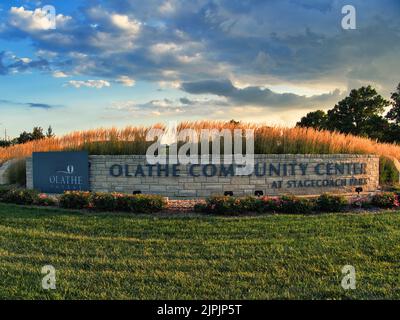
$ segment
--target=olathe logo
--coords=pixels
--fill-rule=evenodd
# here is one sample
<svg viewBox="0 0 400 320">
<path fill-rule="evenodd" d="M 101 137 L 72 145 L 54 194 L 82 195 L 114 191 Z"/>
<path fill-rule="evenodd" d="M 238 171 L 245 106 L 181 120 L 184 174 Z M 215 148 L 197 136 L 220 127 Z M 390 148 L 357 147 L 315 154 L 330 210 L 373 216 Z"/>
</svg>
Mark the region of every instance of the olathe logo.
<svg viewBox="0 0 400 320">
<path fill-rule="evenodd" d="M 74 173 L 74 166 L 72 165 L 68 165 L 66 169 L 66 171 L 57 171 L 57 173 L 70 174 L 70 175 Z"/>
<path fill-rule="evenodd" d="M 68 186 L 68 188 L 73 189 L 71 190 L 79 189 L 83 182 L 83 180 L 82 176 L 78 175 L 74 175 L 75 171 L 75 167 L 74 166 L 70 164 L 66 166 L 66 170 L 59 170 L 55 172 L 58 174 L 50 176 L 49 179 L 50 184 L 57 186 L 57 185 L 61 185 Z"/>
</svg>

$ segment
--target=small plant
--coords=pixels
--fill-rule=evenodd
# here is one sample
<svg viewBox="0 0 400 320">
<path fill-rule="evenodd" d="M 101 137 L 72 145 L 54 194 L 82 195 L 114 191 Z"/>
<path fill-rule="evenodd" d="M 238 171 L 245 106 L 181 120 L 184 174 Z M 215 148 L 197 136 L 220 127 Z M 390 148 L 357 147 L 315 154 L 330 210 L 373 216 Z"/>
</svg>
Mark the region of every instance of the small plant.
<svg viewBox="0 0 400 320">
<path fill-rule="evenodd" d="M 344 211 L 348 204 L 348 202 L 344 196 L 337 195 L 321 194 L 316 200 L 316 208 L 318 211 L 325 212 L 339 212 Z"/>
<path fill-rule="evenodd" d="M 262 203 L 263 207 L 262 206 L 262 211 L 268 213 L 274 213 L 281 212 L 282 210 L 282 203 L 280 199 L 276 197 L 270 197 L 266 196 L 261 198 Z"/>
<path fill-rule="evenodd" d="M 9 184 L 17 185 L 21 187 L 25 187 L 26 185 L 26 159 L 18 159 L 10 165 L 10 166 L 7 170 L 6 175 L 7 173 L 7 179 Z"/>
<path fill-rule="evenodd" d="M 90 202 L 93 208 L 94 209 L 100 211 L 114 211 L 116 208 L 116 199 L 113 194 L 109 193 L 93 193 L 90 198 Z"/>
<path fill-rule="evenodd" d="M 240 211 L 243 212 L 263 212 L 264 203 L 263 202 L 260 198 L 258 198 L 251 196 L 246 196 L 248 197 L 240 198 Z"/>
<path fill-rule="evenodd" d="M 90 192 L 76 191 L 67 191 L 59 197 L 59 205 L 61 208 L 72 209 L 80 209 L 89 208 L 90 200 Z"/>
<path fill-rule="evenodd" d="M 118 211 L 128 212 L 130 211 L 130 207 L 131 199 L 132 195 L 120 193 L 112 193 L 115 203 L 115 210 Z"/>
<path fill-rule="evenodd" d="M 0 202 L 3 201 L 4 196 L 12 189 L 10 187 L 6 187 L 2 186 L 0 188 Z"/>
<path fill-rule="evenodd" d="M 207 213 L 207 205 L 204 203 L 196 203 L 193 208 L 194 212 L 199 213 Z"/>
<path fill-rule="evenodd" d="M 38 198 L 38 192 L 34 190 L 24 189 L 11 189 L 2 196 L 2 201 L 9 203 L 12 203 L 22 205 L 32 205 Z"/>
<path fill-rule="evenodd" d="M 237 198 L 229 196 L 213 196 L 211 197 L 206 199 L 206 210 L 208 213 L 223 214 L 236 214 L 240 213 L 240 200 Z"/>
<path fill-rule="evenodd" d="M 386 192 L 384 193 L 379 193 L 373 196 L 371 203 L 375 206 L 381 208 L 387 209 L 391 208 L 395 208 L 399 207 L 399 197 L 394 193 L 390 192 Z"/>
<path fill-rule="evenodd" d="M 138 213 L 153 213 L 158 212 L 165 208 L 166 207 L 166 203 L 165 199 L 161 196 L 157 195 L 152 195 L 138 194 L 136 195 L 131 195 L 130 197 L 129 208 L 131 212 Z"/>
<path fill-rule="evenodd" d="M 45 194 L 38 194 L 38 195 L 33 204 L 37 205 L 38 206 L 55 206 L 57 203 L 57 201 L 53 198 Z"/>
<path fill-rule="evenodd" d="M 399 182 L 399 173 L 395 165 L 394 164 L 393 160 L 383 156 L 381 157 L 380 158 L 380 165 L 379 172 L 380 172 L 379 181 L 380 185 L 386 186 L 390 185 L 394 185 Z"/>
<path fill-rule="evenodd" d="M 301 198 L 292 196 L 281 196 L 280 199 L 281 204 L 280 205 L 280 211 L 283 213 L 302 214 L 306 214 L 310 213 L 314 210 L 315 206 L 313 201 L 309 199 L 305 198 Z"/>
</svg>

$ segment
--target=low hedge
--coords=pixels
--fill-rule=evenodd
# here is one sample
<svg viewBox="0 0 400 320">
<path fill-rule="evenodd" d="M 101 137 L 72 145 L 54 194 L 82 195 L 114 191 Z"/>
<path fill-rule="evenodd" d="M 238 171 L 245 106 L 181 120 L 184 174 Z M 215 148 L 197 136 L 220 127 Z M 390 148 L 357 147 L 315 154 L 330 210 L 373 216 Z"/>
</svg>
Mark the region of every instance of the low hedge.
<svg viewBox="0 0 400 320">
<path fill-rule="evenodd" d="M 65 191 L 59 198 L 59 205 L 61 208 L 70 209 L 85 209 L 89 208 L 90 200 L 90 196 L 91 196 L 90 192 L 76 191 Z"/>
<path fill-rule="evenodd" d="M 311 213 L 314 208 L 314 201 L 310 199 L 291 196 L 283 196 L 278 198 L 266 197 L 259 198 L 250 196 L 246 197 L 215 196 L 206 199 L 206 204 L 197 204 L 194 208 L 196 212 L 215 214 L 228 214 L 232 215 L 249 212 L 260 213 L 275 213 L 279 212 L 286 213 L 300 213 L 304 214 Z"/>
<path fill-rule="evenodd" d="M 154 195 L 142 195 L 144 194 L 133 195 L 118 193 L 96 193 L 77 191 L 67 191 L 58 197 L 58 199 L 36 191 L 27 189 L 0 187 L 0 202 L 12 203 L 22 205 L 55 206 L 58 204 L 59 207 L 67 209 L 87 209 L 99 211 L 121 211 L 139 213 L 153 213 L 158 212 L 166 208 L 167 203 L 162 196 Z"/>
<path fill-rule="evenodd" d="M 24 189 L 10 189 L 2 195 L 2 201 L 8 203 L 12 203 L 22 205 L 33 205 L 38 198 L 39 197 L 39 193 L 38 192 L 34 190 Z"/>
<path fill-rule="evenodd" d="M 333 195 L 324 194 L 319 197 L 314 199 L 284 195 L 279 197 L 263 197 L 259 198 L 250 196 L 246 197 L 216 196 L 207 198 L 205 204 L 199 204 L 195 205 L 194 210 L 197 212 L 213 214 L 229 214 L 234 215 L 240 213 L 252 212 L 257 213 L 277 213 L 300 214 L 309 214 L 315 212 L 340 212 L 347 208 L 348 202 L 344 197 Z"/>
<path fill-rule="evenodd" d="M 379 193 L 373 196 L 371 203 L 373 205 L 380 208 L 387 209 L 396 208 L 400 206 L 399 200 L 399 196 L 395 193 L 391 192 L 385 192 L 383 193 Z"/>
<path fill-rule="evenodd" d="M 144 194 L 133 195 L 118 193 L 95 193 L 75 191 L 68 191 L 60 196 L 59 206 L 63 208 L 72 209 L 90 209 L 98 211 L 121 211 L 139 213 L 152 213 L 160 211 L 166 207 L 166 202 L 162 196 L 154 195 L 142 195 Z"/>
<path fill-rule="evenodd" d="M 45 194 L 38 192 L 34 190 L 18 188 L 14 188 L 0 187 L 0 202 L 13 203 L 13 204 L 26 205 L 50 206 L 57 206 L 57 201 L 53 198 Z"/>
<path fill-rule="evenodd" d="M 339 212 L 344 211 L 349 204 L 348 200 L 343 196 L 337 195 L 321 194 L 316 200 L 316 209 L 317 211 L 326 212 Z"/>
<path fill-rule="evenodd" d="M 58 202 L 55 198 L 51 197 L 46 194 L 38 194 L 34 202 L 34 205 L 41 206 L 47 206 L 45 207 L 51 206 L 55 206 L 59 203 Z"/>
<path fill-rule="evenodd" d="M 274 213 L 305 214 L 321 212 L 341 212 L 350 207 L 361 208 L 377 207 L 384 209 L 400 208 L 399 194 L 391 192 L 385 192 L 374 195 L 370 201 L 366 198 L 349 201 L 343 196 L 324 194 L 315 199 L 291 196 L 269 197 L 257 197 L 249 196 L 245 197 L 215 196 L 207 198 L 205 203 L 199 203 L 194 206 L 194 211 L 207 214 L 230 215 L 236 215 L 242 213 Z M 33 190 L 14 188 L 0 187 L 0 202 L 12 203 L 22 205 L 57 206 L 68 209 L 87 209 L 99 211 L 117 211 L 139 213 L 153 213 L 161 211 L 167 207 L 167 203 L 163 196 L 138 194 L 134 195 L 119 193 L 96 193 L 77 191 L 67 191 L 57 198 L 46 195 Z"/>
<path fill-rule="evenodd" d="M 140 194 L 134 195 L 119 193 L 93 193 L 90 198 L 90 203 L 93 209 L 101 211 L 118 211 L 140 213 L 153 213 L 158 212 L 166 208 L 167 204 L 163 196 L 155 195 L 148 195 Z"/>
<path fill-rule="evenodd" d="M 4 202 L 4 198 L 7 193 L 12 189 L 8 187 L 1 186 L 0 189 L 0 202 Z"/>
</svg>

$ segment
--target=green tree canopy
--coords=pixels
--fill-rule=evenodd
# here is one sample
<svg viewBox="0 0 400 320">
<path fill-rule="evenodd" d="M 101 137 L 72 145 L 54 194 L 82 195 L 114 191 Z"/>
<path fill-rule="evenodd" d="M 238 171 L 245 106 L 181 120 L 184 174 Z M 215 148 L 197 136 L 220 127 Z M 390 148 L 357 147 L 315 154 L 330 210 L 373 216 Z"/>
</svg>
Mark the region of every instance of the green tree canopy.
<svg viewBox="0 0 400 320">
<path fill-rule="evenodd" d="M 301 127 L 311 127 L 317 129 L 325 129 L 327 126 L 327 122 L 328 118 L 326 112 L 325 112 L 321 110 L 316 110 L 318 111 L 308 112 L 306 116 L 302 117 L 300 121 L 298 122 L 297 122 L 296 126 Z"/>
<path fill-rule="evenodd" d="M 47 130 L 46 135 L 47 138 L 51 138 L 55 136 L 55 133 L 54 135 L 53 130 L 51 126 L 49 126 Z"/>
<path fill-rule="evenodd" d="M 384 112 L 384 108 L 390 105 L 389 101 L 385 100 L 382 96 L 378 94 L 376 90 L 370 86 L 352 90 L 349 96 L 345 98 L 336 104 L 333 109 L 328 111 L 328 118 L 327 127 L 331 130 L 336 130 L 345 133 L 350 133 L 355 135 L 368 136 L 368 129 L 371 125 L 371 121 L 377 120 L 376 116 L 380 116 Z"/>
</svg>

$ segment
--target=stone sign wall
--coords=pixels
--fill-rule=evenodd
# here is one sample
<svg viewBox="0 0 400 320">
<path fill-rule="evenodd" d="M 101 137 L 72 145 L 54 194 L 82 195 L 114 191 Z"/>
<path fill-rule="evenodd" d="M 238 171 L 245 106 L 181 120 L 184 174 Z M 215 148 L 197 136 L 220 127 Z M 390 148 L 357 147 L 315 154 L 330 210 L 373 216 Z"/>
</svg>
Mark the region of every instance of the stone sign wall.
<svg viewBox="0 0 400 320">
<path fill-rule="evenodd" d="M 233 192 L 234 196 L 253 195 L 257 191 L 262 191 L 264 195 L 281 195 L 285 194 L 302 195 L 317 195 L 325 192 L 336 193 L 354 193 L 356 188 L 361 187 L 364 192 L 372 192 L 377 190 L 379 183 L 379 156 L 369 155 L 299 155 L 282 154 L 278 155 L 255 155 L 255 163 L 253 175 L 247 176 L 234 176 L 234 165 L 193 164 L 185 165 L 148 165 L 144 156 L 132 155 L 109 155 L 89 156 L 90 168 L 90 189 L 94 191 L 131 193 L 137 191 L 148 194 L 160 194 L 173 198 L 185 198 L 206 197 L 212 195 L 221 195 L 225 192 Z M 27 159 L 27 181 L 28 187 L 33 187 L 31 159 Z"/>
</svg>

